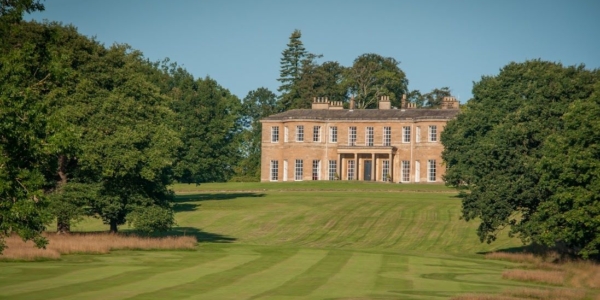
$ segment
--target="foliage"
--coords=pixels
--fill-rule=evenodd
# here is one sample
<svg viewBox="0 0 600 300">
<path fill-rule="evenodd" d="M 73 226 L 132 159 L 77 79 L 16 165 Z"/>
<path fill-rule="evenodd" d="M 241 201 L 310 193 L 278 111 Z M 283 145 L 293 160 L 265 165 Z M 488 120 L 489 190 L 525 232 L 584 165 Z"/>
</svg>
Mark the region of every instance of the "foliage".
<svg viewBox="0 0 600 300">
<path fill-rule="evenodd" d="M 192 80 L 189 76 L 185 81 L 187 82 L 173 88 L 174 97 L 173 108 L 177 115 L 176 126 L 181 135 L 183 145 L 177 151 L 177 156 L 173 168 L 177 181 L 187 183 L 197 183 L 229 180 L 234 172 L 234 168 L 240 156 L 238 149 L 238 141 L 237 136 L 240 132 L 241 104 L 239 99 L 221 86 L 214 80 L 210 78 Z"/>
<path fill-rule="evenodd" d="M 166 231 L 170 229 L 175 225 L 174 214 L 170 207 L 151 206 L 135 210 L 127 216 L 128 223 L 141 232 L 150 233 L 157 231 Z"/>
<path fill-rule="evenodd" d="M 470 100 L 461 114 L 447 124 L 441 138 L 445 148 L 442 156 L 448 168 L 445 177 L 446 183 L 459 189 L 463 204 L 462 217 L 467 220 L 479 219 L 480 223 L 477 232 L 481 241 L 491 242 L 496 239 L 498 231 L 506 227 L 511 227 L 510 234 L 520 236 L 524 242 L 534 241 L 549 244 L 569 242 L 563 239 L 551 241 L 535 228 L 541 225 L 537 213 L 545 213 L 547 201 L 553 201 L 553 191 L 539 181 L 547 175 L 539 166 L 540 159 L 544 158 L 546 139 L 553 134 L 563 134 L 564 122 L 563 116 L 575 99 L 586 99 L 590 96 L 594 82 L 598 82 L 598 71 L 587 71 L 583 66 L 564 67 L 560 64 L 535 60 L 522 63 L 512 63 L 504 67 L 497 76 L 486 76 L 474 85 L 473 92 L 474 98 Z M 574 243 L 567 247 L 577 247 Z"/>
<path fill-rule="evenodd" d="M 344 84 L 349 90 L 351 94 L 355 95 L 356 108 L 372 108 L 376 107 L 379 97 L 384 95 L 389 96 L 393 106 L 399 106 L 402 95 L 408 93 L 408 80 L 404 72 L 398 67 L 399 63 L 394 58 L 381 56 L 381 55 L 371 53 L 364 54 L 355 59 L 352 67 L 348 68 L 346 74 Z"/>
<path fill-rule="evenodd" d="M 45 7 L 40 0 L 0 0 L 0 23 L 19 23 L 22 19 L 24 13 L 30 13 L 36 11 L 44 11 Z"/>
<path fill-rule="evenodd" d="M 570 105 L 563 117 L 564 128 L 548 137 L 542 150 L 542 158 L 538 167 L 541 174 L 540 184 L 545 191 L 551 195 L 547 200 L 540 203 L 537 213 L 532 216 L 532 222 L 536 225 L 530 229 L 540 242 L 551 245 L 557 240 L 569 246 L 585 257 L 600 255 L 600 121 L 600 81 L 596 86 L 594 93 L 590 98 L 577 100 Z"/>
<path fill-rule="evenodd" d="M 260 181 L 260 175 L 261 150 L 262 128 L 261 119 L 277 112 L 277 98 L 275 94 L 266 88 L 262 87 L 248 93 L 248 95 L 244 98 L 242 106 L 242 125 L 244 130 L 240 135 L 240 149 L 242 158 L 236 168 L 236 181 Z"/>
<path fill-rule="evenodd" d="M 302 65 L 308 54 L 301 40 L 301 31 L 296 29 L 289 37 L 289 42 L 286 49 L 282 52 L 282 56 L 280 62 L 280 76 L 278 80 L 281 84 L 278 90 L 281 94 L 280 101 L 280 110 L 283 111 L 294 107 L 294 102 L 300 98 L 300 91 L 297 84 L 300 79 Z"/>
</svg>

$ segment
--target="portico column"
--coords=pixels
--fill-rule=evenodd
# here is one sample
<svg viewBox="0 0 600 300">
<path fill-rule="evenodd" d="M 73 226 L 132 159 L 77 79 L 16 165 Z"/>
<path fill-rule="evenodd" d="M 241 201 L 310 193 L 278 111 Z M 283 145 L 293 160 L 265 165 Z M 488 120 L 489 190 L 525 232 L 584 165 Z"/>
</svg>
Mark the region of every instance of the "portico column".
<svg viewBox="0 0 600 300">
<path fill-rule="evenodd" d="M 376 178 L 376 166 L 375 153 L 371 153 L 372 157 L 372 164 L 371 177 L 372 181 L 377 181 Z"/>
</svg>

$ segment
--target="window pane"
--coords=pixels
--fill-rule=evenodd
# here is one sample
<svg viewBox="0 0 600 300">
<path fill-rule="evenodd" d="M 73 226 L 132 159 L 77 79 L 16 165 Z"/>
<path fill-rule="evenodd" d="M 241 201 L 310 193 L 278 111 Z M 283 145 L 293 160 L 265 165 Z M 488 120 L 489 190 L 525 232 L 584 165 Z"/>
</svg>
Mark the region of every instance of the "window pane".
<svg viewBox="0 0 600 300">
<path fill-rule="evenodd" d="M 411 126 L 403 126 L 403 143 L 410 143 Z"/>
<path fill-rule="evenodd" d="M 295 180 L 300 181 L 298 180 L 302 180 L 303 172 L 303 160 L 299 159 L 298 158 L 295 162 Z"/>
<path fill-rule="evenodd" d="M 300 125 L 296 127 L 296 140 L 297 142 L 301 142 L 304 141 L 304 126 L 302 125 Z"/>
<path fill-rule="evenodd" d="M 335 160 L 329 160 L 329 170 L 328 174 L 329 180 L 336 180 L 337 168 L 337 161 Z"/>
</svg>

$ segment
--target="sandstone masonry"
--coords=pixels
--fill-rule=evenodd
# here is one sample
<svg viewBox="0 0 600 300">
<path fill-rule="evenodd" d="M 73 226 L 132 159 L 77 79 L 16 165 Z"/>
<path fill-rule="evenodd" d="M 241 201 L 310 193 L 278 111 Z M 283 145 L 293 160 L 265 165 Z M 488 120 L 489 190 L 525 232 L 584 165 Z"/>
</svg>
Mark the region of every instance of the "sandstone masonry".
<svg viewBox="0 0 600 300">
<path fill-rule="evenodd" d="M 267 117 L 262 120 L 262 136 L 261 181 L 346 180 L 403 182 L 441 182 L 445 169 L 442 163 L 441 154 L 443 147 L 440 141 L 440 134 L 447 121 L 455 117 L 459 111 L 458 103 L 454 97 L 445 97 L 441 109 L 417 109 L 403 97 L 400 110 L 391 107 L 389 97 L 384 96 L 379 99 L 379 109 L 354 109 L 353 99 L 349 109 L 344 109 L 341 102 L 320 98 L 313 98 L 312 109 L 295 109 Z"/>
</svg>

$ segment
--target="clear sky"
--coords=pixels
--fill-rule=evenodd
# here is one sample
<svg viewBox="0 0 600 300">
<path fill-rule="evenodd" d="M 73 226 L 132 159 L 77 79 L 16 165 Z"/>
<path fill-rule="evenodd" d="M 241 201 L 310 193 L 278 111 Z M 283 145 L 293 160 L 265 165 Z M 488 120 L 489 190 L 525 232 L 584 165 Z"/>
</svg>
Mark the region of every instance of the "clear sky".
<svg viewBox="0 0 600 300">
<path fill-rule="evenodd" d="M 309 52 L 324 55 L 322 61 L 337 61 L 345 66 L 350 66 L 356 57 L 365 53 L 374 53 L 395 58 L 409 78 L 409 88 L 427 92 L 434 88 L 448 86 L 463 103 L 471 97 L 472 84 L 484 75 L 496 75 L 503 66 L 512 61 L 520 62 L 530 59 L 540 59 L 560 62 L 566 65 L 584 64 L 591 69 L 600 68 L 600 1 L 594 0 L 489 0 L 425 0 L 421 1 L 383 0 L 360 1 L 346 0 L 236 0 L 180 0 L 174 1 L 142 0 L 49 0 L 45 2 L 46 10 L 25 17 L 29 19 L 57 21 L 76 26 L 82 34 L 94 37 L 107 46 L 115 43 L 126 43 L 141 51 L 151 60 L 160 60 L 167 57 L 183 66 L 196 77 L 210 76 L 242 100 L 250 91 L 263 86 L 277 93 L 281 53 L 285 48 L 294 29 L 301 30 L 303 43 Z"/>
</svg>

